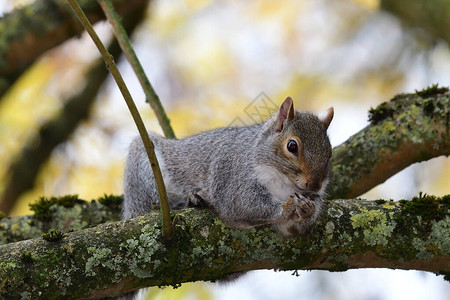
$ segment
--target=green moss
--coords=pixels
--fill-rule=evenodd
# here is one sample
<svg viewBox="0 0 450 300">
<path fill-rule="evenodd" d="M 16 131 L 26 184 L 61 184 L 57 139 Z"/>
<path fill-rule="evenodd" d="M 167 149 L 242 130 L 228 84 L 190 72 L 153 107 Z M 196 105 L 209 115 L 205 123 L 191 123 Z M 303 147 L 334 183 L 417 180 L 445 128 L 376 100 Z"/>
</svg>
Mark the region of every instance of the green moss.
<svg viewBox="0 0 450 300">
<path fill-rule="evenodd" d="M 405 245 L 409 244 L 413 247 L 402 247 L 401 252 L 404 258 L 419 259 L 429 259 L 436 255 L 450 256 L 450 241 L 448 237 L 450 233 L 449 200 L 448 195 L 442 198 L 421 193 L 409 201 L 405 200 L 398 201 L 402 209 L 393 214 L 397 225 L 394 233 L 404 236 L 409 236 L 410 238 L 408 242 L 403 241 Z"/>
<path fill-rule="evenodd" d="M 450 195 L 446 195 L 442 197 L 441 196 L 441 201 L 443 205 L 449 206 L 450 204 Z"/>
<path fill-rule="evenodd" d="M 56 198 L 56 204 L 66 207 L 72 207 L 76 204 L 81 204 L 85 203 L 85 201 L 80 199 L 79 198 L 77 194 L 73 194 L 75 195 L 67 195 L 60 197 Z"/>
<path fill-rule="evenodd" d="M 49 221 L 51 220 L 50 207 L 54 204 L 55 204 L 54 198 L 50 198 L 50 199 L 44 197 L 40 197 L 35 203 L 31 203 L 29 204 L 30 210 L 34 211 L 34 217 L 39 220 L 44 221 Z"/>
<path fill-rule="evenodd" d="M 442 197 L 430 196 L 425 194 L 419 193 L 418 197 L 414 197 L 410 200 L 400 200 L 399 203 L 402 208 L 399 212 L 395 214 L 395 219 L 397 223 L 397 228 L 395 229 L 404 234 L 408 234 L 408 232 L 417 229 L 411 228 L 411 223 L 409 219 L 413 216 L 417 221 L 417 227 L 422 228 L 422 232 L 418 232 L 416 236 L 421 238 L 421 234 L 427 232 L 431 229 L 433 222 L 439 222 L 440 220 L 444 220 L 449 213 L 449 209 L 450 201 L 448 196 Z"/>
<path fill-rule="evenodd" d="M 62 231 L 58 230 L 51 229 L 48 233 L 44 233 L 42 236 L 42 237 L 44 240 L 52 242 L 61 240 L 64 236 L 64 234 Z"/>
<path fill-rule="evenodd" d="M 434 110 L 435 106 L 434 102 L 436 102 L 432 99 L 427 99 L 423 101 L 423 107 L 424 111 L 428 113 L 432 113 Z"/>
<path fill-rule="evenodd" d="M 418 197 L 414 197 L 409 201 L 400 202 L 404 207 L 403 211 L 408 214 L 421 216 L 424 221 L 439 220 L 443 220 L 448 213 L 449 197 L 443 197 L 441 198 L 420 193 Z"/>
<path fill-rule="evenodd" d="M 123 198 L 122 196 L 112 195 L 112 194 L 110 195 L 104 194 L 104 196 L 100 197 L 97 201 L 106 206 L 115 205 L 120 205 L 122 202 Z"/>
<path fill-rule="evenodd" d="M 16 262 L 12 261 L 0 261 L 0 270 L 4 270 L 4 272 L 7 272 L 12 270 L 17 269 L 18 265 Z M 1 288 L 0 291 L 1 293 Z"/>
<path fill-rule="evenodd" d="M 388 201 L 384 200 L 380 199 L 381 200 L 375 200 L 375 204 L 376 203 L 380 205 L 384 204 Z"/>
<path fill-rule="evenodd" d="M 376 124 L 383 120 L 387 118 L 392 117 L 395 111 L 392 105 L 389 104 L 389 102 L 384 102 L 375 108 L 370 108 L 369 113 L 369 120 L 372 124 Z"/>
<path fill-rule="evenodd" d="M 60 197 L 53 197 L 49 198 L 45 197 L 41 197 L 34 203 L 29 204 L 30 210 L 34 211 L 34 218 L 35 218 L 41 221 L 51 221 L 52 217 L 51 211 L 50 209 L 52 205 L 58 205 L 66 207 L 72 207 L 76 204 L 86 203 L 84 201 L 78 198 L 78 195 L 67 195 Z"/>
<path fill-rule="evenodd" d="M 424 98 L 430 97 L 445 93 L 449 91 L 449 88 L 447 87 L 441 87 L 437 86 L 440 84 L 436 83 L 420 91 L 416 90 L 416 94 L 421 97 Z"/>
<path fill-rule="evenodd" d="M 4 212 L 0 211 L 0 219 L 2 219 L 7 216 L 6 215 Z"/>
<path fill-rule="evenodd" d="M 21 260 L 25 262 L 33 262 L 34 260 L 33 256 L 32 256 L 31 252 L 22 252 L 21 255 Z"/>
</svg>

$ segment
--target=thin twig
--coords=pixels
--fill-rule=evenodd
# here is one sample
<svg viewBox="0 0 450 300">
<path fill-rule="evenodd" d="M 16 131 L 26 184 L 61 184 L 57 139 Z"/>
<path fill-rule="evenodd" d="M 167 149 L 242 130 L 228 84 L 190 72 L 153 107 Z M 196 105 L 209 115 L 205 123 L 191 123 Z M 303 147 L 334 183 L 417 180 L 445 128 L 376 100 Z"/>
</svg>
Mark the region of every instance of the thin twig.
<svg viewBox="0 0 450 300">
<path fill-rule="evenodd" d="M 170 215 L 170 211 L 168 203 L 167 195 L 160 168 L 154 151 L 154 145 L 150 138 L 140 115 L 128 89 L 114 62 L 113 58 L 107 50 L 94 30 L 92 26 L 80 7 L 76 0 L 67 0 L 82 24 L 96 45 L 104 60 L 107 68 L 110 72 L 115 80 L 124 98 L 136 125 L 145 147 L 152 169 L 155 179 L 158 191 L 162 214 L 163 232 L 164 236 L 169 237 L 172 231 Z"/>
<path fill-rule="evenodd" d="M 157 94 L 156 93 L 144 71 L 142 66 L 133 49 L 127 34 L 120 21 L 120 17 L 116 12 L 110 0 L 99 0 L 99 3 L 113 29 L 114 34 L 119 42 L 120 46 L 122 50 L 137 76 L 144 91 L 146 98 L 146 102 L 148 102 L 154 111 L 164 133 L 167 138 L 175 138 L 175 135 L 169 120 Z"/>
</svg>

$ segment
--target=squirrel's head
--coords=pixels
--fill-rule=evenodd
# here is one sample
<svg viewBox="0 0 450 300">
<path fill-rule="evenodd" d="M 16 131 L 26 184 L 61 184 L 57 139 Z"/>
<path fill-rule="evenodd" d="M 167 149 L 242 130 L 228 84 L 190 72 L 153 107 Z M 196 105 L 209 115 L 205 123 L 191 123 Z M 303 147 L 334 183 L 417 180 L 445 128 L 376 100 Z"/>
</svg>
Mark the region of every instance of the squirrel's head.
<svg viewBox="0 0 450 300">
<path fill-rule="evenodd" d="M 319 116 L 306 112 L 299 112 L 295 111 L 292 99 L 288 96 L 281 105 L 278 112 L 267 124 L 269 127 L 265 139 L 272 145 L 267 149 L 275 150 L 275 160 L 271 165 L 287 176 L 295 188 L 301 190 L 306 190 L 314 192 L 322 192 L 328 180 L 330 169 L 330 160 L 332 152 L 331 144 L 327 135 L 327 130 L 333 118 L 334 111 L 332 106 L 324 113 Z"/>
</svg>

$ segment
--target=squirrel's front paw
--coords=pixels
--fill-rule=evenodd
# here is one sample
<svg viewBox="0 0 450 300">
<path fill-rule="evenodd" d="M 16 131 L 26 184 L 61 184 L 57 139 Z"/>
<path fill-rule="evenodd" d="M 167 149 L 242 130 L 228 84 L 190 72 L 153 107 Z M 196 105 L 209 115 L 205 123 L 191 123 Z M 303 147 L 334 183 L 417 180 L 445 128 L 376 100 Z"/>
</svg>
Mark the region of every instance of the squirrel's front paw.
<svg viewBox="0 0 450 300">
<path fill-rule="evenodd" d="M 288 201 L 283 204 L 283 216 L 285 219 L 300 222 L 302 222 L 312 217 L 316 211 L 316 207 L 315 202 L 305 197 L 296 194 L 289 197 Z"/>
</svg>

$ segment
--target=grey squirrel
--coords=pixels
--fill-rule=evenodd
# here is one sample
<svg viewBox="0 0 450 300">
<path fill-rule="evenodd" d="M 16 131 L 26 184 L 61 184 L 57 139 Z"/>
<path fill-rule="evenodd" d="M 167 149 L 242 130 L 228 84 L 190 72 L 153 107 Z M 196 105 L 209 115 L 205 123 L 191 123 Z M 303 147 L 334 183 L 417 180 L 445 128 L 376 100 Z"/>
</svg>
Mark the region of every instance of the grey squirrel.
<svg viewBox="0 0 450 300">
<path fill-rule="evenodd" d="M 289 97 L 284 100 L 275 116 L 263 123 L 246 127 L 230 127 L 211 130 L 183 139 L 166 139 L 155 134 L 150 134 L 160 166 L 167 191 L 170 205 L 173 209 L 195 206 L 205 206 L 215 211 L 220 218 L 232 227 L 244 229 L 261 225 L 272 224 L 283 236 L 292 236 L 306 232 L 319 216 L 323 195 L 329 179 L 332 149 L 327 134 L 327 130 L 334 114 L 332 106 L 320 117 L 311 113 L 294 111 L 293 100 Z M 125 169 L 124 186 L 123 219 L 129 219 L 149 212 L 158 201 L 158 195 L 152 171 L 141 139 L 138 137 L 131 143 Z"/>
</svg>

